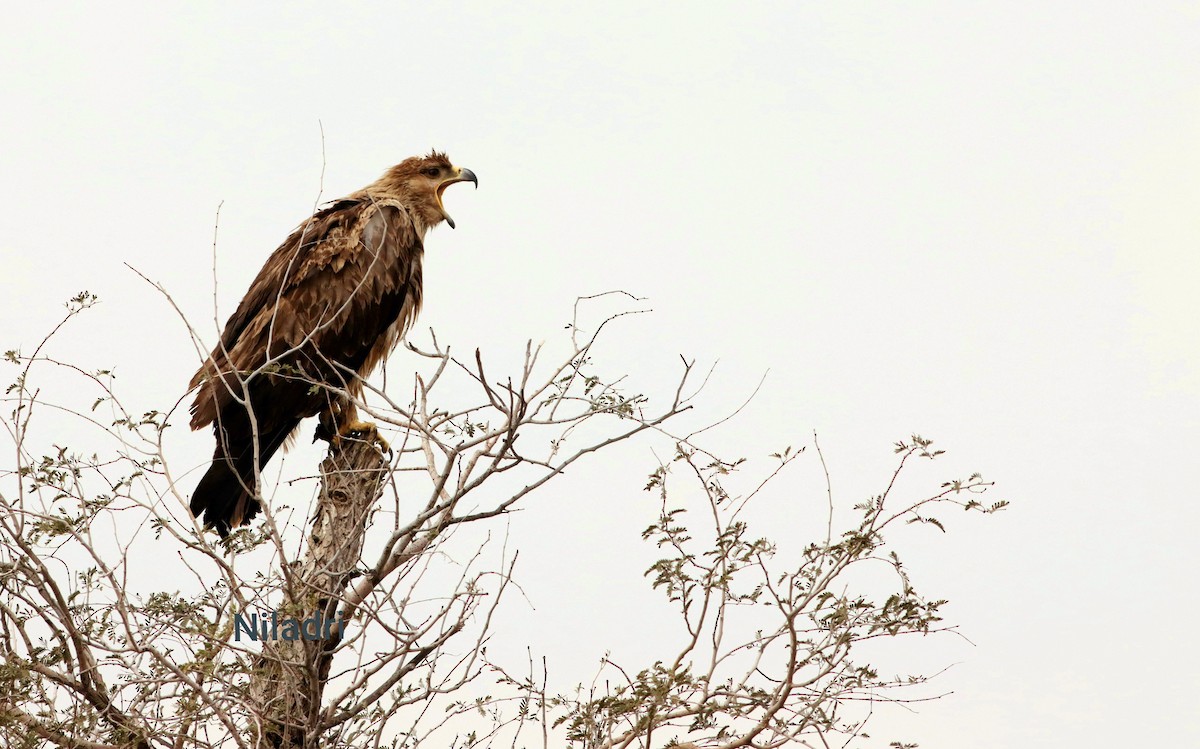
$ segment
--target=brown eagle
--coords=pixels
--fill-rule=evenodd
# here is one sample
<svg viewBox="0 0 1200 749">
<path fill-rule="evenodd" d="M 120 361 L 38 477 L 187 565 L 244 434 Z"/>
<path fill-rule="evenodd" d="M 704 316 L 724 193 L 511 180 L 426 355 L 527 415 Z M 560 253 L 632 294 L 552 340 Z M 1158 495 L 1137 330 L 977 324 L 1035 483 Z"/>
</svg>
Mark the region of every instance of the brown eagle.
<svg viewBox="0 0 1200 749">
<path fill-rule="evenodd" d="M 365 433 L 379 439 L 373 424 L 359 422 L 354 402 L 362 396 L 362 380 L 386 357 L 417 316 L 421 304 L 423 241 L 427 230 L 444 220 L 453 228 L 455 224 L 443 207 L 442 194 L 448 185 L 466 180 L 479 185 L 474 172 L 452 165 L 444 154 L 436 152 L 404 160 L 370 185 L 325 207 L 300 225 L 268 259 L 227 324 L 213 353 L 192 379 L 189 388 L 200 388 L 190 409 L 193 431 L 212 424 L 217 443 L 212 463 L 194 491 L 190 511 L 225 538 L 232 528 L 248 523 L 260 511 L 256 476 L 305 417 L 321 414 L 316 436 L 332 441 L 351 433 Z"/>
</svg>

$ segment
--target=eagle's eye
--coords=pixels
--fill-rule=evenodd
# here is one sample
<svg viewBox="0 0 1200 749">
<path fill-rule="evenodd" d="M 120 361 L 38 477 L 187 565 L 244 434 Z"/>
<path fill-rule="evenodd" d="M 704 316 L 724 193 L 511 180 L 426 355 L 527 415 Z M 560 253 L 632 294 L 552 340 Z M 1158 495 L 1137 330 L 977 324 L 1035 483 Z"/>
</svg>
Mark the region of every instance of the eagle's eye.
<svg viewBox="0 0 1200 749">
<path fill-rule="evenodd" d="M 432 178 L 437 176 L 439 172 L 439 169 L 435 167 L 429 167 L 422 170 L 423 174 L 427 176 Z"/>
</svg>

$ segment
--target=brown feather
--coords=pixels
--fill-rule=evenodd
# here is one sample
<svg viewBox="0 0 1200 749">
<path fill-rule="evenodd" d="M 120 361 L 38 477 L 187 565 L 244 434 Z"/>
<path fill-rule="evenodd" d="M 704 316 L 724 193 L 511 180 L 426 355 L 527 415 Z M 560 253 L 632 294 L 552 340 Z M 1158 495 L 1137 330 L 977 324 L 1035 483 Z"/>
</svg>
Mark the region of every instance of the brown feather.
<svg viewBox="0 0 1200 749">
<path fill-rule="evenodd" d="M 435 153 L 395 165 L 373 184 L 326 207 L 298 226 L 267 260 L 226 325 L 211 356 L 194 375 L 189 387 L 199 388 L 190 410 L 192 430 L 212 425 L 218 441 L 213 464 L 192 497 L 192 509 L 225 536 L 232 527 L 249 521 L 258 511 L 254 477 L 305 417 L 344 410 L 337 389 L 361 397 L 362 382 L 389 353 L 418 316 L 422 299 L 423 237 L 428 229 L 444 219 L 435 184 L 425 175 L 431 167 L 454 169 L 444 154 Z"/>
</svg>

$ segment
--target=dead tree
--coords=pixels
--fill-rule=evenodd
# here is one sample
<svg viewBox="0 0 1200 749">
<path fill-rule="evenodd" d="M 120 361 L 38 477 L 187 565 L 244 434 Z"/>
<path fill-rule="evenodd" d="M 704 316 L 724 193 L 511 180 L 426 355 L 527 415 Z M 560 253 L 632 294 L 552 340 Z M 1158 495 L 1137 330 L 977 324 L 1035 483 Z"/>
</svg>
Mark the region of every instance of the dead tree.
<svg viewBox="0 0 1200 749">
<path fill-rule="evenodd" d="M 259 729 L 266 744 L 276 748 L 305 749 L 319 745 L 322 699 L 336 648 L 342 641 L 342 622 L 354 618 L 355 610 L 345 597 L 347 588 L 358 573 L 369 517 L 386 484 L 388 461 L 375 442 L 346 439 L 332 446 L 321 466 L 321 489 L 303 558 L 286 572 L 285 597 L 281 611 L 298 618 L 311 614 L 314 621 L 322 624 L 319 637 L 290 640 L 264 640 L 259 669 L 253 673 L 250 691 L 261 719 Z M 411 663 L 417 663 L 424 656 L 414 651 Z M 322 626 L 337 621 L 339 626 Z"/>
</svg>

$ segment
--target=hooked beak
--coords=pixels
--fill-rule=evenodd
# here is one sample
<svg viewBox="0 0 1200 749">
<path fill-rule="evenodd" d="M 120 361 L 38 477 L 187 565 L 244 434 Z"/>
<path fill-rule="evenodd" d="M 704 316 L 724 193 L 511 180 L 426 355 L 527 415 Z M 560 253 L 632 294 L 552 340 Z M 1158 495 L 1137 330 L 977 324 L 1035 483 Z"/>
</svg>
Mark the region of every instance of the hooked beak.
<svg viewBox="0 0 1200 749">
<path fill-rule="evenodd" d="M 442 203 L 442 194 L 449 185 L 459 182 L 469 181 L 473 183 L 477 190 L 478 184 L 478 180 L 476 176 L 470 169 L 459 167 L 453 167 L 454 176 L 442 181 L 439 185 L 436 192 L 439 207 L 445 220 L 452 229 L 456 227 L 455 222 L 445 209 Z"/>
</svg>

